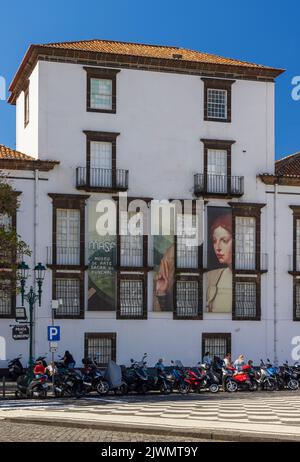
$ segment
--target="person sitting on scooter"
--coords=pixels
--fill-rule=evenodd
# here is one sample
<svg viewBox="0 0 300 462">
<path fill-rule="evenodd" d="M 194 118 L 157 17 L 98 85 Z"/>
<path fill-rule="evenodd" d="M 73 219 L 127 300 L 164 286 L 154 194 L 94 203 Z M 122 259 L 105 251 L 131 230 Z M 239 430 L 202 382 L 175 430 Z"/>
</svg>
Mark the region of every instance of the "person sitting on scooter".
<svg viewBox="0 0 300 462">
<path fill-rule="evenodd" d="M 208 350 L 203 357 L 203 364 L 207 364 L 210 365 L 212 364 L 212 360 L 211 358 L 210 353 Z"/>
<path fill-rule="evenodd" d="M 164 364 L 163 363 L 163 358 L 160 358 L 156 364 L 155 366 L 158 372 L 164 372 L 165 368 Z"/>
<path fill-rule="evenodd" d="M 242 372 L 242 368 L 245 364 L 245 359 L 244 355 L 241 354 L 234 363 L 234 366 L 236 370 L 236 373 L 238 373 Z"/>
<path fill-rule="evenodd" d="M 71 353 L 67 350 L 64 355 L 63 362 L 66 367 L 70 369 L 73 369 L 75 366 L 75 361 Z"/>
<path fill-rule="evenodd" d="M 33 371 L 35 376 L 44 375 L 45 373 L 45 367 L 43 366 L 43 362 L 41 361 L 37 361 Z"/>
<path fill-rule="evenodd" d="M 224 369 L 231 368 L 233 367 L 231 356 L 231 353 L 227 353 L 225 356 L 223 361 Z M 226 373 L 223 372 L 222 377 L 222 383 L 223 391 L 226 391 Z"/>
</svg>

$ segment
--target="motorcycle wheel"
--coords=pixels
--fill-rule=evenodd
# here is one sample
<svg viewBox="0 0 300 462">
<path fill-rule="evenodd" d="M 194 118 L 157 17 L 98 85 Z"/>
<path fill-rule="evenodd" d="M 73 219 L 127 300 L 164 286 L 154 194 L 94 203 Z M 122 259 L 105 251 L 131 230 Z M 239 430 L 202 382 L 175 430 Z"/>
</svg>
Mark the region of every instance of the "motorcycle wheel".
<svg viewBox="0 0 300 462">
<path fill-rule="evenodd" d="M 276 388 L 276 383 L 272 381 L 266 381 L 264 385 L 264 389 L 268 391 L 274 391 Z"/>
<path fill-rule="evenodd" d="M 209 386 L 209 391 L 212 393 L 217 393 L 219 390 L 219 385 L 214 383 Z"/>
<path fill-rule="evenodd" d="M 293 379 L 292 379 L 288 382 L 287 387 L 288 385 L 288 389 L 293 390 L 298 390 L 299 386 L 299 384 L 297 380 Z"/>
<path fill-rule="evenodd" d="M 43 399 L 45 399 L 47 396 L 47 390 L 45 389 L 41 389 L 35 390 L 33 389 L 30 393 L 30 398 Z M 35 395 L 35 393 L 38 393 L 38 396 Z"/>
<path fill-rule="evenodd" d="M 114 392 L 115 395 L 119 396 L 123 396 L 127 394 L 128 392 L 128 388 L 126 384 L 122 384 L 121 386 L 117 388 Z"/>
<path fill-rule="evenodd" d="M 166 384 L 162 384 L 160 388 L 161 395 L 162 394 L 166 395 L 170 394 L 172 390 L 171 389 L 170 385 Z"/>
<path fill-rule="evenodd" d="M 178 389 L 179 393 L 182 394 L 188 394 L 190 391 L 190 385 L 188 383 L 184 382 L 183 382 L 179 384 Z"/>
<path fill-rule="evenodd" d="M 146 384 L 142 384 L 142 385 L 138 387 L 137 392 L 139 394 L 143 395 L 147 393 L 148 391 L 148 386 Z"/>
<path fill-rule="evenodd" d="M 256 391 L 258 390 L 258 386 L 257 382 L 250 382 L 249 387 L 249 391 Z"/>
<path fill-rule="evenodd" d="M 108 382 L 104 381 L 100 380 L 102 381 L 99 381 L 96 387 L 96 389 L 97 393 L 101 396 L 107 395 L 109 392 L 110 388 Z"/>
<path fill-rule="evenodd" d="M 78 383 L 73 386 L 72 393 L 73 396 L 78 399 L 84 396 L 85 394 L 85 388 L 83 384 Z"/>
<path fill-rule="evenodd" d="M 231 393 L 236 392 L 238 388 L 238 386 L 236 382 L 232 380 L 228 380 L 226 383 L 226 391 L 230 392 Z"/>
</svg>

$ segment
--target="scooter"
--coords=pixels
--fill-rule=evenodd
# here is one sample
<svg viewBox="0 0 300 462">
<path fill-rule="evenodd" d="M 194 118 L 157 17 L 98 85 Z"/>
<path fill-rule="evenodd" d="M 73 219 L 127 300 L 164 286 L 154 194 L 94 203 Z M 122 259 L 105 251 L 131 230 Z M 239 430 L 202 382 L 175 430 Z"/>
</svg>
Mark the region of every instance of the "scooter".
<svg viewBox="0 0 300 462">
<path fill-rule="evenodd" d="M 258 383 L 256 379 L 250 372 L 251 369 L 249 365 L 242 366 L 242 372 L 237 372 L 235 368 L 231 367 L 226 367 L 226 374 L 225 387 L 226 391 L 231 392 L 237 392 L 235 391 L 246 389 L 250 391 L 256 391 L 258 388 Z"/>
<path fill-rule="evenodd" d="M 17 389 L 14 395 L 18 398 L 38 398 L 42 399 L 47 397 L 48 386 L 47 381 L 47 375 L 38 375 L 34 377 L 36 378 L 30 379 L 28 375 L 24 375 L 17 378 Z"/>
<path fill-rule="evenodd" d="M 9 376 L 12 380 L 16 380 L 19 377 L 23 375 L 24 375 L 25 371 L 22 365 L 21 361 L 22 355 L 19 355 L 19 356 L 13 359 L 8 361 L 8 364 Z"/>
<path fill-rule="evenodd" d="M 189 393 L 190 389 L 190 383 L 188 379 L 187 374 L 183 365 L 179 360 L 174 361 L 171 361 L 172 367 L 171 373 L 173 384 L 173 389 L 177 389 L 178 390 L 180 394 L 185 394 Z"/>
<path fill-rule="evenodd" d="M 104 375 L 96 365 L 94 360 L 89 360 L 83 359 L 82 361 L 84 365 L 83 378 L 85 388 L 87 393 L 96 390 L 99 395 L 103 396 L 108 394 L 110 388 L 108 382 L 104 379 Z"/>
<path fill-rule="evenodd" d="M 214 365 L 198 363 L 198 368 L 200 372 L 201 378 L 201 383 L 200 390 L 207 390 L 207 389 L 212 393 L 216 393 L 218 392 L 220 388 L 221 378 L 220 376 L 214 368 Z"/>
<path fill-rule="evenodd" d="M 166 395 L 171 393 L 173 389 L 174 380 L 172 374 L 167 373 L 165 370 L 160 367 L 156 369 L 156 374 L 154 375 L 149 376 L 149 386 L 150 390 L 157 390 L 161 393 Z"/>
<path fill-rule="evenodd" d="M 281 375 L 283 379 L 285 387 L 289 389 L 290 390 L 298 390 L 299 386 L 299 381 L 298 383 L 297 375 L 289 365 L 287 360 L 283 365 L 281 373 Z"/>
<path fill-rule="evenodd" d="M 146 369 L 146 360 L 147 354 L 145 353 L 141 361 L 136 361 L 133 359 L 131 359 L 131 367 L 127 369 L 125 366 L 120 366 L 122 373 L 122 378 L 125 383 L 127 388 L 127 392 L 134 391 L 140 394 L 144 394 L 148 392 L 149 386 L 148 373 Z"/>
</svg>

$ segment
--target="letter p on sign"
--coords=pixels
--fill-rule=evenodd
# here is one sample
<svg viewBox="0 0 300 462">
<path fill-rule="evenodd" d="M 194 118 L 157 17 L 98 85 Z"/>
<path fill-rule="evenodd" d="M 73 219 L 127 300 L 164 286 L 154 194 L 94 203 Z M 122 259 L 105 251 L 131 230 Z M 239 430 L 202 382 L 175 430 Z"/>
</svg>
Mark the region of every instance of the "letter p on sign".
<svg viewBox="0 0 300 462">
<path fill-rule="evenodd" d="M 48 326 L 48 341 L 51 342 L 55 342 L 60 341 L 60 326 Z"/>
</svg>

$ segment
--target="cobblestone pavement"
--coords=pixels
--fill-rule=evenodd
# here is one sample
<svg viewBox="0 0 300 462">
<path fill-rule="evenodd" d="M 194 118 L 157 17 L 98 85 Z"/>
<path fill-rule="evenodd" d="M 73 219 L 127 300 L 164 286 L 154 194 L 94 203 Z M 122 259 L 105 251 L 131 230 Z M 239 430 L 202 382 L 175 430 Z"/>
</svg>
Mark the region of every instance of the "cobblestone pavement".
<svg viewBox="0 0 300 462">
<path fill-rule="evenodd" d="M 0 421 L 0 442 L 183 442 L 198 442 L 207 440 L 185 437 L 150 435 L 139 433 L 113 432 L 109 431 L 73 428 L 46 426 L 48 425 L 25 424 Z"/>
<path fill-rule="evenodd" d="M 176 419 L 179 424 L 182 419 L 208 421 L 246 423 L 259 423 L 300 426 L 300 392 L 272 392 L 270 393 L 237 393 L 233 395 L 220 393 L 215 395 L 210 394 L 182 396 L 178 395 L 165 396 L 150 396 L 140 397 L 132 396 L 120 397 L 94 398 L 78 400 L 17 400 L 0 402 L 0 416 L 5 418 L 6 411 L 17 409 L 34 411 L 36 417 L 44 416 L 56 418 L 55 416 L 63 417 L 64 412 L 75 416 L 87 412 L 92 417 L 111 416 L 142 417 L 147 418 Z"/>
</svg>

